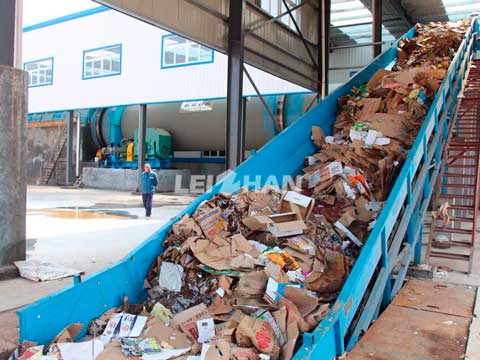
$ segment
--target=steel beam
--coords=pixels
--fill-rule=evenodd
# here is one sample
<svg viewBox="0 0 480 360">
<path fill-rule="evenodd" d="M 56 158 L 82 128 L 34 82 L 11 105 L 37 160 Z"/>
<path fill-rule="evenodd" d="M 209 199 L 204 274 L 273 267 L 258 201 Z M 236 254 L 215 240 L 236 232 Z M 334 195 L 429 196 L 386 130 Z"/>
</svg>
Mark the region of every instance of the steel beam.
<svg viewBox="0 0 480 360">
<path fill-rule="evenodd" d="M 244 28 L 243 15 L 245 11 L 246 0 L 231 0 L 229 4 L 229 13 L 228 50 L 227 111 L 226 142 L 226 165 L 227 169 L 233 169 L 243 161 L 244 157 L 244 139 L 242 135 L 244 130 L 243 105 L 242 95 L 243 85 L 244 36 Z"/>
<path fill-rule="evenodd" d="M 16 6 L 15 1 L 0 1 L 0 44 L 3 44 L 0 48 L 0 64 L 14 67 L 15 32 L 15 20 Z"/>
<path fill-rule="evenodd" d="M 71 111 L 67 111 L 66 118 L 67 131 L 66 162 L 66 185 L 72 185 L 74 182 L 73 145 L 73 128 L 74 110 L 69 110 Z"/>
<path fill-rule="evenodd" d="M 382 0 L 372 0 L 372 42 L 374 43 L 373 48 L 373 56 L 374 58 L 381 54 L 382 50 L 382 45 L 377 43 L 382 42 L 382 19 L 383 11 Z"/>
<path fill-rule="evenodd" d="M 138 164 L 138 187 L 137 191 L 139 192 L 141 188 L 141 175 L 144 169 L 145 162 L 146 144 L 145 146 L 146 133 L 147 111 L 147 104 L 140 104 L 139 107 L 138 121 L 139 119 L 138 128 L 138 160 L 137 158 Z"/>
<path fill-rule="evenodd" d="M 372 21 L 365 21 L 367 22 L 356 23 L 346 24 L 335 26 L 330 26 L 330 29 L 342 29 L 367 25 L 371 25 L 372 23 Z M 398 17 L 399 18 L 391 18 L 384 20 L 384 24 L 387 23 L 402 21 L 402 18 Z"/>
<path fill-rule="evenodd" d="M 76 178 L 80 176 L 81 169 L 80 165 L 81 161 L 81 118 L 80 113 L 77 113 L 76 122 L 76 162 L 75 160 L 76 166 L 75 172 Z"/>
<path fill-rule="evenodd" d="M 318 28 L 318 37 L 319 41 L 318 52 L 318 62 L 319 66 L 318 77 L 318 82 L 320 85 L 318 91 L 318 97 L 325 98 L 328 94 L 328 83 L 329 61 L 329 46 L 330 14 L 331 0 L 320 0 Z"/>
<path fill-rule="evenodd" d="M 272 123 L 276 123 L 275 117 L 272 112 L 271 110 L 266 103 L 264 98 L 262 94 L 261 94 L 259 90 L 248 71 L 244 65 L 244 71 L 247 78 L 251 84 L 260 100 L 261 101 L 264 108 L 267 112 L 272 122 Z"/>
<path fill-rule="evenodd" d="M 385 43 L 389 43 L 391 41 L 382 41 L 380 42 L 373 42 L 357 44 L 346 45 L 330 47 L 330 51 L 331 50 L 348 49 L 351 48 L 368 47 L 376 45 L 380 45 L 380 46 Z"/>
<path fill-rule="evenodd" d="M 394 9 L 395 13 L 399 16 L 402 21 L 410 27 L 414 26 L 416 24 L 415 23 L 412 19 L 407 13 L 402 5 L 401 1 L 397 0 L 387 0 L 388 4 Z"/>
</svg>

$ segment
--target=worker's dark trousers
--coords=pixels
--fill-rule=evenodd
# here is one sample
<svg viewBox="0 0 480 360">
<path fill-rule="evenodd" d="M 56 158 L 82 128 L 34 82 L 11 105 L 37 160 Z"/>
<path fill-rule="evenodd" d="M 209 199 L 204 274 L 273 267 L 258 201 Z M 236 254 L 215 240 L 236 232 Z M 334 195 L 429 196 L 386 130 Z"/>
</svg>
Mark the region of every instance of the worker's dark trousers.
<svg viewBox="0 0 480 360">
<path fill-rule="evenodd" d="M 151 216 L 152 202 L 153 194 L 151 193 L 142 193 L 142 195 L 143 205 L 146 211 L 146 216 L 149 217 Z"/>
</svg>

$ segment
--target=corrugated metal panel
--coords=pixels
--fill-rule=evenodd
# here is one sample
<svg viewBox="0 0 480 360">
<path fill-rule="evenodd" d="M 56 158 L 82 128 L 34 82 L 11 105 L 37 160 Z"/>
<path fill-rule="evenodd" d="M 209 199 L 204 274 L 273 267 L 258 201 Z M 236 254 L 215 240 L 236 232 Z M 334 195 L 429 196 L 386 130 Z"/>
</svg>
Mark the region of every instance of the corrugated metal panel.
<svg viewBox="0 0 480 360">
<path fill-rule="evenodd" d="M 226 54 L 228 29 L 226 21 L 228 17 L 228 0 L 171 0 L 167 1 L 149 0 L 95 0 L 100 3 L 152 24 L 174 32 L 222 52 Z M 245 42 L 246 49 L 244 58 L 246 62 L 279 77 L 313 90 L 317 87 L 316 79 L 317 73 L 298 34 L 281 22 L 275 21 L 246 35 Z M 303 5 L 301 21 L 304 35 L 308 41 L 315 42 L 317 31 L 317 11 L 309 5 Z M 245 14 L 245 23 L 246 27 L 255 22 L 270 19 L 270 15 L 251 2 L 247 2 Z M 316 47 L 312 42 L 310 46 L 312 54 L 316 54 Z"/>
<path fill-rule="evenodd" d="M 372 51 L 371 47 L 359 47 L 357 48 L 338 49 L 330 53 L 330 67 L 342 67 L 351 66 L 366 65 L 371 61 L 372 57 Z"/>
</svg>

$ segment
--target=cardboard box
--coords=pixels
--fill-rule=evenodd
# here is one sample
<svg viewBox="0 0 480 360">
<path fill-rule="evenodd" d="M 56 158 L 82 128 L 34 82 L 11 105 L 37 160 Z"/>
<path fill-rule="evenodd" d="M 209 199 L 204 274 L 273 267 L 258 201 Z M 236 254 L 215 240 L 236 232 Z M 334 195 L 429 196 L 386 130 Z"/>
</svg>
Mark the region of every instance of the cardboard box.
<svg viewBox="0 0 480 360">
<path fill-rule="evenodd" d="M 280 202 L 279 209 L 278 213 L 295 212 L 299 217 L 299 219 L 307 219 L 309 218 L 314 207 L 315 201 L 313 198 L 303 195 L 294 191 L 287 191 L 282 198 Z"/>
<path fill-rule="evenodd" d="M 302 221 L 297 213 L 292 211 L 293 212 L 281 213 L 277 214 L 256 216 L 244 219 L 244 224 L 252 230 L 268 231 L 277 237 L 281 237 L 302 234 L 307 228 L 303 220 Z"/>
</svg>

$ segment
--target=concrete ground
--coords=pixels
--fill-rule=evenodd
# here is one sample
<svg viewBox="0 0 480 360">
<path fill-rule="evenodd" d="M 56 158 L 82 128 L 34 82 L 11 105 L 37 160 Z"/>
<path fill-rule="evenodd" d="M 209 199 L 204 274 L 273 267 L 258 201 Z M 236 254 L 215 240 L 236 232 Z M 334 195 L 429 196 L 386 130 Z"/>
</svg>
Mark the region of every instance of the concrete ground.
<svg viewBox="0 0 480 360">
<path fill-rule="evenodd" d="M 88 189 L 64 189 L 57 187 L 29 186 L 27 194 L 27 259 L 35 259 L 62 265 L 82 271 L 88 274 L 98 271 L 120 259 L 126 255 L 193 200 L 193 196 L 168 194 L 154 194 L 152 217 L 149 221 L 145 218 L 140 196 L 125 192 Z M 17 321 L 15 310 L 67 285 L 72 282 L 72 278 L 43 282 L 35 282 L 21 278 L 0 281 L 0 294 L 14 294 L 14 296 L 2 296 L 0 302 L 0 360 L 2 347 L 14 343 L 18 336 Z"/>
</svg>

